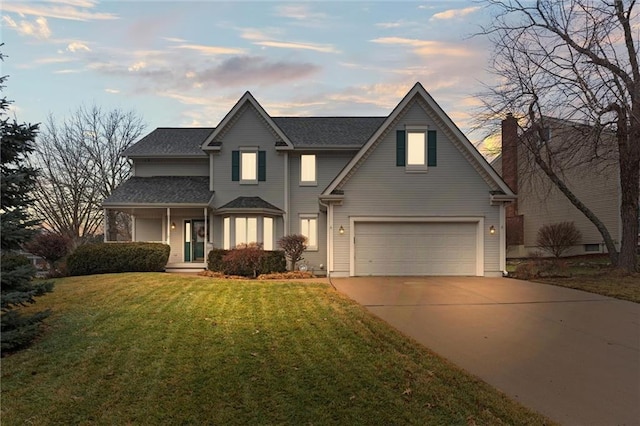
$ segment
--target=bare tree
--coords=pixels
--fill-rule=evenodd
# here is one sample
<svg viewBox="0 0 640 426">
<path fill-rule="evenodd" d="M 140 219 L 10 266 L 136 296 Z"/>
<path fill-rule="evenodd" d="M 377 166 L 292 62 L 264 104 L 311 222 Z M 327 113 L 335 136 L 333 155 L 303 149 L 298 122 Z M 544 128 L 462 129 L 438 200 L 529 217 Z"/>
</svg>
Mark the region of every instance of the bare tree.
<svg viewBox="0 0 640 426">
<path fill-rule="evenodd" d="M 93 236 L 101 229 L 103 214 L 100 206 L 102 201 L 114 188 L 128 177 L 130 172 L 130 165 L 121 155 L 122 151 L 131 145 L 142 133 L 145 127 L 141 118 L 135 112 L 125 112 L 117 109 L 107 112 L 96 106 L 79 108 L 71 116 L 60 123 L 56 122 L 53 116 L 49 116 L 31 160 L 35 166 L 40 168 L 41 172 L 34 195 L 36 212 L 52 230 L 68 238 L 76 245 Z M 108 218 L 109 224 L 107 228 L 114 233 L 108 237 L 115 241 L 118 230 L 128 230 L 127 217 L 112 212 Z"/>
<path fill-rule="evenodd" d="M 491 25 L 483 30 L 495 46 L 490 70 L 499 77 L 500 84 L 482 95 L 489 116 L 496 117 L 512 112 L 520 118 L 519 122 L 523 130 L 523 144 L 534 163 L 565 196 L 577 208 L 594 224 L 601 234 L 614 264 L 626 271 L 637 271 L 636 248 L 637 243 L 640 178 L 640 82 L 638 27 L 640 19 L 634 0 L 617 0 L 603 1 L 581 0 L 555 1 L 485 0 L 490 8 L 496 12 Z M 603 164 L 612 158 L 618 163 L 621 194 L 620 214 L 622 225 L 622 241 L 619 253 L 605 225 L 571 190 L 564 178 L 567 169 L 579 163 Z M 589 131 L 589 136 L 576 138 L 562 148 L 552 147 L 546 134 L 549 117 L 582 122 Z"/>
</svg>

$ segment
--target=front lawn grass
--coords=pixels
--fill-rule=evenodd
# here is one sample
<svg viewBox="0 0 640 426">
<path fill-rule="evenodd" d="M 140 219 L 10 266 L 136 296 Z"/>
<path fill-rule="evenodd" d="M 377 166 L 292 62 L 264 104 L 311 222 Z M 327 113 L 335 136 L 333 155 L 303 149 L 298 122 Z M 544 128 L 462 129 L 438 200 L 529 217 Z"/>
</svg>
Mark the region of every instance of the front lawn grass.
<svg viewBox="0 0 640 426">
<path fill-rule="evenodd" d="M 324 284 L 216 280 L 209 278 L 150 273 L 130 273 L 58 279 L 54 293 L 38 299 L 35 309 L 51 308 L 53 313 L 41 338 L 30 348 L 2 359 L 2 424 L 223 424 L 418 424 L 422 425 L 511 424 L 550 424 L 548 420 L 519 405 L 481 381 L 465 373 L 394 330 Z"/>
</svg>

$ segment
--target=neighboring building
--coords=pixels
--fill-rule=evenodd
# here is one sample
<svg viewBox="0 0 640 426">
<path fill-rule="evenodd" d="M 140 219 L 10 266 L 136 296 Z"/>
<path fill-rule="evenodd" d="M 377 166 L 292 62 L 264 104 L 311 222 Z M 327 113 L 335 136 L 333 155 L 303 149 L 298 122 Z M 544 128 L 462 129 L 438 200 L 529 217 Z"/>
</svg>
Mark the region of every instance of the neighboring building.
<svg viewBox="0 0 640 426">
<path fill-rule="evenodd" d="M 505 269 L 504 205 L 516 196 L 418 82 L 387 117 L 271 117 L 247 91 L 215 128 L 158 128 L 123 153 L 133 162 L 133 177 L 121 185 L 104 202 L 104 209 L 124 211 L 133 215 L 133 241 L 161 241 L 172 246 L 167 269 L 204 268 L 207 251 L 212 247 L 231 248 L 240 243 L 259 242 L 268 250 L 276 249 L 280 236 L 303 233 L 309 239 L 303 262 L 316 273 L 337 276 L 374 275 L 500 275 Z"/>
<path fill-rule="evenodd" d="M 542 225 L 568 221 L 573 222 L 582 234 L 582 240 L 568 251 L 566 255 L 577 255 L 606 252 L 602 236 L 592 222 L 568 200 L 535 163 L 524 139 L 530 135 L 518 133 L 518 122 L 511 114 L 502 123 L 502 153 L 491 163 L 511 189 L 519 195 L 517 201 L 507 206 L 507 257 L 526 257 L 541 251 L 536 245 L 537 233 Z M 596 136 L 594 127 L 559 119 L 545 117 L 544 142 L 554 154 L 554 160 L 563 171 L 560 176 L 569 188 L 606 226 L 619 250 L 621 237 L 620 198 L 617 155 L 614 138 L 606 133 Z M 591 143 L 597 136 L 599 144 Z"/>
</svg>

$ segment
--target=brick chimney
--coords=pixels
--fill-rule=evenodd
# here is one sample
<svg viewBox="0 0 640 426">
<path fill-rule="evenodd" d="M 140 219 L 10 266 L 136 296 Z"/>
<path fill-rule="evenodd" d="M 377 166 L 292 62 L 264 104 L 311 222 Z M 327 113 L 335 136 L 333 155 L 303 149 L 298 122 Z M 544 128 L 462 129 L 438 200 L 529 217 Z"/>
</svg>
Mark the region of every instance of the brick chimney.
<svg viewBox="0 0 640 426">
<path fill-rule="evenodd" d="M 517 146 L 518 138 L 518 126 L 516 118 L 509 112 L 506 117 L 502 122 L 502 138 L 501 142 L 502 154 L 502 176 L 505 182 L 511 189 L 514 193 L 518 193 L 518 150 Z M 512 217 L 517 215 L 517 200 L 506 206 L 506 217 Z"/>
</svg>

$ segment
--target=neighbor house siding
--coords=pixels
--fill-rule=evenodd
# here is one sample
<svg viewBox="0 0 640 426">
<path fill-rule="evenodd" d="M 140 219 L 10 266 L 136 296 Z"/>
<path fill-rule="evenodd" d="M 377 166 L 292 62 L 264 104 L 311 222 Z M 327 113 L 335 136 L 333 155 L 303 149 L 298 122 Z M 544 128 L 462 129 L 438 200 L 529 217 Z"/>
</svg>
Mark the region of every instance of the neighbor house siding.
<svg viewBox="0 0 640 426">
<path fill-rule="evenodd" d="M 279 208 L 284 210 L 284 174 L 282 154 L 278 153 L 275 149 L 276 138 L 267 125 L 252 106 L 246 106 L 239 112 L 237 117 L 220 139 L 222 146 L 220 152 L 213 157 L 214 188 L 215 192 L 214 205 L 218 208 L 238 197 L 243 196 L 250 197 L 257 196 Z M 232 181 L 232 152 L 238 150 L 243 147 L 256 147 L 261 151 L 266 151 L 266 180 L 252 184 L 243 184 L 238 181 Z"/>
<path fill-rule="evenodd" d="M 304 261 L 315 270 L 321 265 L 326 269 L 327 265 L 327 213 L 321 211 L 318 197 L 355 154 L 355 151 L 329 153 L 331 152 L 316 152 L 316 176 L 317 186 L 300 186 L 300 174 L 301 154 L 297 152 L 289 153 L 289 160 L 290 222 L 291 234 L 300 234 L 300 214 L 318 214 L 318 250 L 305 252 Z M 315 152 L 305 152 L 305 154 L 312 154 Z"/>
<path fill-rule="evenodd" d="M 165 176 L 209 176 L 209 162 L 208 158 L 196 159 L 138 159 L 134 160 L 134 166 L 135 176 L 142 177 Z"/>
<path fill-rule="evenodd" d="M 542 225 L 568 221 L 572 221 L 581 232 L 582 237 L 578 244 L 567 254 L 584 254 L 584 244 L 602 244 L 603 240 L 601 235 L 593 223 L 586 218 L 555 186 L 550 184 L 547 178 L 541 172 L 537 172 L 535 178 L 528 177 L 520 179 L 519 202 L 519 213 L 524 215 L 524 228 L 525 256 L 540 250 L 536 246 L 537 233 Z M 599 174 L 588 166 L 584 166 L 570 172 L 565 177 L 565 181 L 574 194 L 605 224 L 618 248 L 620 243 L 619 226 L 619 203 L 618 176 L 614 168 L 609 168 Z"/>
<path fill-rule="evenodd" d="M 500 239 L 498 233 L 490 236 L 488 229 L 492 224 L 499 231 L 499 206 L 491 206 L 489 200 L 489 186 L 452 143 L 442 126 L 430 119 L 423 108 L 414 101 L 398 118 L 395 123 L 379 142 L 342 187 L 345 199 L 342 206 L 336 206 L 334 210 L 334 271 L 339 275 L 349 274 L 351 230 L 349 226 L 351 217 L 357 216 L 450 217 L 482 217 L 484 224 L 484 272 L 488 274 L 500 272 Z M 407 173 L 404 167 L 396 166 L 396 130 L 403 130 L 405 125 L 428 125 L 430 130 L 437 130 L 438 163 L 436 167 L 429 167 L 426 173 Z M 339 235 L 338 230 L 341 225 L 345 230 L 344 235 Z"/>
</svg>

